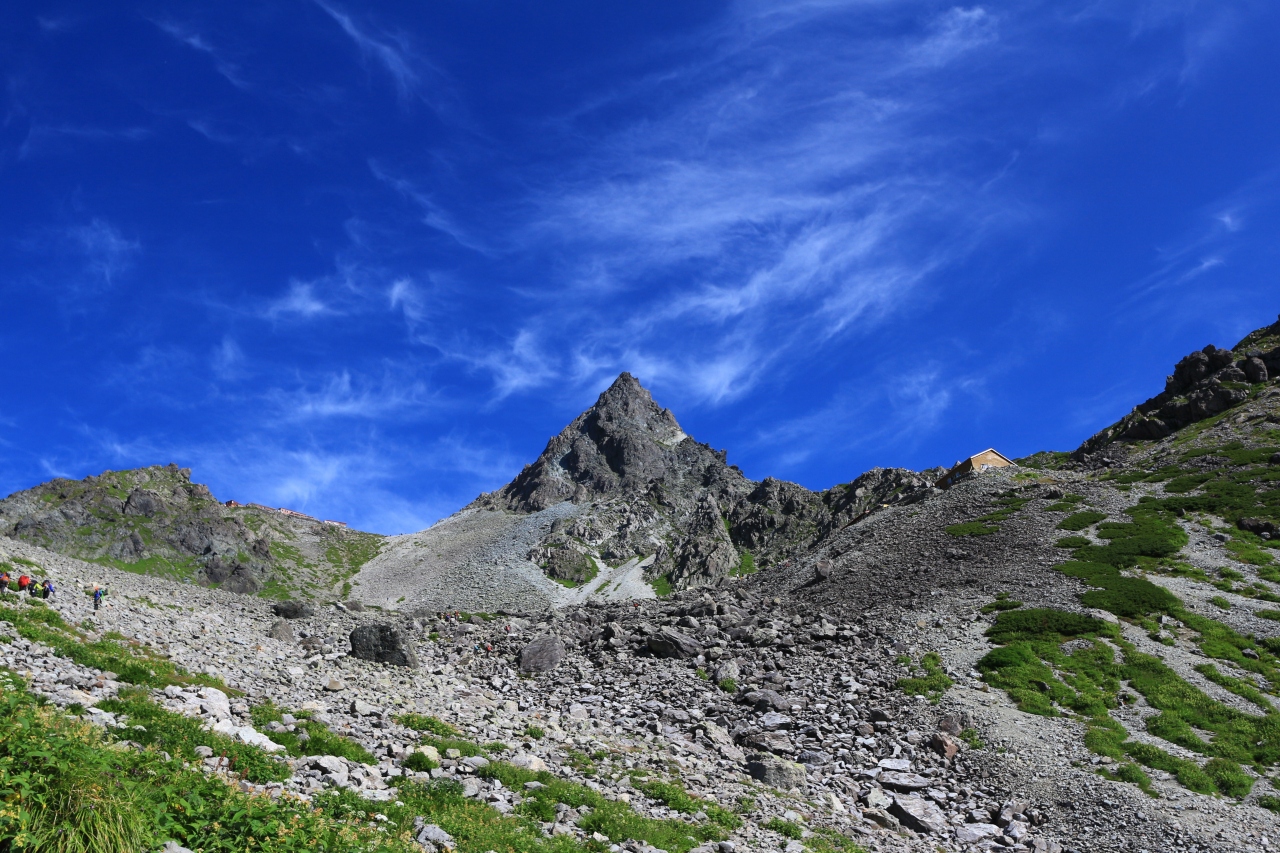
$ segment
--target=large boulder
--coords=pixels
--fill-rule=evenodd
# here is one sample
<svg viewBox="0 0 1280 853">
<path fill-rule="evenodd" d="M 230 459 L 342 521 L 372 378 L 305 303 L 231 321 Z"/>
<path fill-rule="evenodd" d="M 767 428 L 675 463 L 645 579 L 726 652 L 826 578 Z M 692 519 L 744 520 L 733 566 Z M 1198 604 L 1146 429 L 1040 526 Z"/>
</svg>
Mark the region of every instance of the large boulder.
<svg viewBox="0 0 1280 853">
<path fill-rule="evenodd" d="M 650 651 L 658 657 L 684 659 L 691 659 L 703 654 L 703 647 L 694 639 L 682 633 L 668 627 L 664 627 L 647 638 L 647 644 Z"/>
<path fill-rule="evenodd" d="M 268 632 L 268 636 L 279 641 L 291 643 L 295 640 L 292 627 L 289 622 L 283 619 L 278 619 L 271 627 Z"/>
<path fill-rule="evenodd" d="M 274 615 L 283 619 L 293 619 L 306 618 L 314 615 L 314 609 L 310 604 L 299 601 L 287 600 L 278 602 L 272 605 L 272 611 Z"/>
<path fill-rule="evenodd" d="M 359 626 L 350 633 L 351 656 L 358 659 L 414 668 L 418 667 L 418 660 L 411 644 L 403 632 L 391 625 L 384 623 L 372 623 Z"/>
<path fill-rule="evenodd" d="M 751 777 L 767 785 L 784 790 L 804 786 L 806 779 L 806 770 L 803 765 L 773 757 L 760 756 L 747 763 L 747 771 Z"/>
<path fill-rule="evenodd" d="M 917 832 L 941 835 L 946 834 L 949 827 L 945 814 L 933 802 L 914 795 L 894 795 L 893 803 L 890 807 L 890 812 L 901 821 L 903 825 Z"/>
<path fill-rule="evenodd" d="M 525 646 L 519 653 L 519 666 L 522 671 L 529 672 L 549 672 L 555 669 L 565 658 L 566 650 L 564 643 L 559 637 L 552 635 L 545 635 L 536 638 Z"/>
</svg>

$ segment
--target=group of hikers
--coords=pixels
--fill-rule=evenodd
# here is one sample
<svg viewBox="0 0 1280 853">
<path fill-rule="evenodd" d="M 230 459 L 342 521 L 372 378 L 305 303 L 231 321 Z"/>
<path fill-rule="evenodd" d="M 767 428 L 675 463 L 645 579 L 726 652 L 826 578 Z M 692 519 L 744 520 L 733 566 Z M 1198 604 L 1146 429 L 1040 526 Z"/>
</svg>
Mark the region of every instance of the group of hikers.
<svg viewBox="0 0 1280 853">
<path fill-rule="evenodd" d="M 48 599 L 54 594 L 55 588 L 52 580 L 46 578 L 41 581 L 27 574 L 21 574 L 17 580 L 17 590 L 19 594 L 26 593 L 33 597 Z M 0 594 L 6 593 L 11 589 L 12 577 L 7 571 L 0 571 Z"/>
<path fill-rule="evenodd" d="M 53 596 L 56 590 L 53 581 L 48 578 L 39 580 L 27 574 L 22 574 L 16 578 L 16 587 L 18 594 L 27 594 L 32 597 L 47 600 Z M 0 595 L 6 594 L 11 590 L 14 579 L 8 571 L 0 570 Z M 94 612 L 98 611 L 107 592 L 105 588 L 95 584 L 92 593 Z"/>
</svg>

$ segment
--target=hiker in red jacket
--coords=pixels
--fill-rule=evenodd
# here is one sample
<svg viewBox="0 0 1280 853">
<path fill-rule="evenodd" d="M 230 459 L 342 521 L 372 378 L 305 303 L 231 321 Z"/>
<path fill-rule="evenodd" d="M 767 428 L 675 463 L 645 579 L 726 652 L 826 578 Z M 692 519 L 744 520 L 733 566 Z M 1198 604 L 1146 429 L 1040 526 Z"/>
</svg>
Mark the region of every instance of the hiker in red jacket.
<svg viewBox="0 0 1280 853">
<path fill-rule="evenodd" d="M 25 592 L 30 584 L 32 579 L 29 576 L 24 574 L 19 577 L 19 585 L 18 589 L 19 593 Z"/>
</svg>

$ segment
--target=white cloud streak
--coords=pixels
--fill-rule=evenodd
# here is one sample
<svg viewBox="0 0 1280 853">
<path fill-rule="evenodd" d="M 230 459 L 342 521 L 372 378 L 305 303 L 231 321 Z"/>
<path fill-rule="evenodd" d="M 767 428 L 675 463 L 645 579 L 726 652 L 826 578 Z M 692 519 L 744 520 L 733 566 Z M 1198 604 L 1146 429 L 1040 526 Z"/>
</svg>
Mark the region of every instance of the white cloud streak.
<svg viewBox="0 0 1280 853">
<path fill-rule="evenodd" d="M 269 304 L 266 310 L 266 315 L 273 319 L 291 316 L 307 319 L 338 313 L 335 309 L 315 295 L 313 284 L 293 280 L 290 284 L 288 292 L 283 296 Z"/>
<path fill-rule="evenodd" d="M 87 224 L 70 228 L 66 233 L 67 240 L 83 257 L 87 274 L 95 281 L 110 287 L 120 275 L 129 268 L 141 250 L 141 244 L 137 241 L 126 237 L 114 226 L 100 218 L 95 218 Z"/>
<path fill-rule="evenodd" d="M 402 102 L 406 102 L 419 92 L 422 80 L 417 68 L 423 64 L 420 58 L 415 55 L 401 37 L 384 33 L 375 34 L 359 26 L 351 15 L 328 3 L 316 0 L 317 5 L 327 13 L 353 41 L 363 55 L 381 66 L 390 75 Z"/>
<path fill-rule="evenodd" d="M 242 90 L 247 90 L 251 87 L 237 66 L 223 57 L 210 43 L 205 36 L 186 25 L 172 21 L 153 21 L 158 28 L 180 43 L 192 49 L 208 55 L 213 61 L 215 69 L 219 74 L 235 87 Z"/>
</svg>

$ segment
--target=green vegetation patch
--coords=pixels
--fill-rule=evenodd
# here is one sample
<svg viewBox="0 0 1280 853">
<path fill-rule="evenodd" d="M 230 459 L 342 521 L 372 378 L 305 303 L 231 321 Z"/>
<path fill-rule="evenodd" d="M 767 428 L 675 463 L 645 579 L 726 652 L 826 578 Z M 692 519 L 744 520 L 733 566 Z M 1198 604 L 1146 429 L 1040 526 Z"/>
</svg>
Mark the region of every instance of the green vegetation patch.
<svg viewBox="0 0 1280 853">
<path fill-rule="evenodd" d="M 1055 567 L 1070 576 L 1079 578 L 1098 589 L 1088 591 L 1081 596 L 1081 602 L 1087 606 L 1105 610 L 1118 616 L 1131 618 L 1159 613 L 1169 614 L 1180 608 L 1181 602 L 1165 588 L 1143 578 L 1122 575 L 1114 565 L 1079 561 L 1069 561 Z"/>
<path fill-rule="evenodd" d="M 296 711 L 290 712 L 297 721 L 293 732 L 266 732 L 266 726 L 272 722 L 281 722 L 286 711 L 269 701 L 251 708 L 251 719 L 255 727 L 262 731 L 275 742 L 285 747 L 288 755 L 295 757 L 310 755 L 332 755 L 371 765 L 377 763 L 377 758 L 357 743 L 333 732 L 326 726 L 309 718 L 309 712 Z M 306 731 L 307 739 L 301 739 L 299 731 Z"/>
<path fill-rule="evenodd" d="M 996 594 L 996 600 L 984 606 L 980 609 L 982 613 L 987 614 L 994 612 L 999 612 L 1017 609 L 1023 606 L 1022 602 L 1010 599 L 1008 592 L 1001 592 Z"/>
<path fill-rule="evenodd" d="M 404 713 L 393 717 L 394 721 L 417 732 L 423 732 L 442 737 L 457 737 L 461 734 L 458 729 L 448 723 L 433 716 L 416 713 Z"/>
<path fill-rule="evenodd" d="M 283 781 L 291 775 L 290 767 L 257 747 L 244 744 L 228 736 L 205 729 L 201 720 L 168 710 L 154 703 L 144 690 L 123 690 L 117 699 L 106 700 L 98 704 L 98 708 L 127 718 L 129 728 L 114 730 L 119 737 L 155 747 L 195 763 L 201 760 L 195 753 L 196 746 L 210 747 L 216 756 L 226 756 L 233 771 L 256 783 Z M 143 729 L 132 728 L 139 724 Z"/>
<path fill-rule="evenodd" d="M 712 823 L 731 831 L 740 827 L 742 823 L 741 819 L 732 811 L 713 802 L 690 795 L 683 787 L 675 782 L 651 781 L 633 781 L 634 787 L 649 797 L 682 814 L 704 813 Z"/>
<path fill-rule="evenodd" d="M 556 818 L 556 805 L 561 802 L 574 808 L 589 807 L 590 812 L 578 821 L 578 826 L 588 833 L 599 832 L 616 843 L 631 839 L 644 841 L 672 853 L 684 853 L 703 842 L 723 840 L 728 837 L 728 828 L 736 827 L 736 816 L 712 802 L 694 799 L 676 786 L 665 783 L 638 783 L 653 786 L 651 796 L 666 803 L 676 811 L 695 805 L 710 818 L 704 823 L 688 823 L 683 820 L 664 820 L 645 817 L 634 811 L 627 803 L 611 800 L 588 787 L 561 779 L 546 771 L 536 772 L 501 762 L 492 762 L 477 771 L 478 775 L 498 779 L 508 788 L 525 791 L 526 799 L 516 809 L 517 816 L 548 823 Z M 543 786 L 526 790 L 525 782 L 539 782 Z"/>
<path fill-rule="evenodd" d="M 7 723 L 0 731 L 0 800 L 10 805 L 0 811 L 0 835 L 13 850 L 86 851 L 154 850 L 170 839 L 206 853 L 308 853 L 319 849 L 332 853 L 409 853 L 419 849 L 407 836 L 393 835 L 339 819 L 294 800 L 245 795 L 221 779 L 184 766 L 181 757 L 167 757 L 155 748 L 132 749 L 109 743 L 97 729 L 38 702 L 13 675 L 0 674 L 0 714 Z M 142 733 L 132 729 L 128 734 L 135 742 Z"/>
<path fill-rule="evenodd" d="M 650 579 L 650 584 L 656 595 L 660 598 L 665 598 L 670 596 L 674 591 L 669 573 Z"/>
<path fill-rule="evenodd" d="M 1000 498 L 996 501 L 997 509 L 970 522 L 950 525 L 945 528 L 947 533 L 957 537 L 991 535 L 999 531 L 999 523 L 1011 517 L 1031 501 L 1031 498 L 1008 495 Z"/>
<path fill-rule="evenodd" d="M 899 679 L 897 685 L 900 690 L 911 695 L 924 695 L 933 702 L 938 702 L 942 696 L 954 683 L 943 669 L 941 657 L 935 652 L 929 652 L 922 657 L 919 668 L 923 675 Z"/>
<path fill-rule="evenodd" d="M 1083 530 L 1106 518 L 1108 514 L 1095 510 L 1085 510 L 1071 514 L 1056 525 L 1057 529 L 1075 532 Z"/>
<path fill-rule="evenodd" d="M 791 839 L 798 840 L 803 837 L 803 827 L 797 823 L 777 817 L 771 818 L 763 825 L 764 829 L 777 833 Z"/>
</svg>

